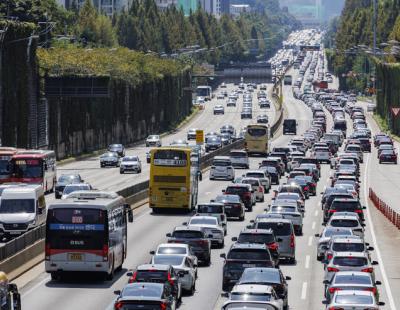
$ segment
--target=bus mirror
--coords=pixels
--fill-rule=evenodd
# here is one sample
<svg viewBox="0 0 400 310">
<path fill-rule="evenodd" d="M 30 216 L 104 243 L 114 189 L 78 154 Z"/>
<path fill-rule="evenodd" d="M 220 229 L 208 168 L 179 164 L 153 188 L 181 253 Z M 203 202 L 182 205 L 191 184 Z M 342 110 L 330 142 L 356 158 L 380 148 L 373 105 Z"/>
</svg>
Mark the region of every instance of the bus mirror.
<svg viewBox="0 0 400 310">
<path fill-rule="evenodd" d="M 129 209 L 128 212 L 128 222 L 132 223 L 133 221 L 133 213 L 132 209 Z"/>
<path fill-rule="evenodd" d="M 202 172 L 200 171 L 197 172 L 198 180 L 201 181 L 202 181 Z"/>
</svg>

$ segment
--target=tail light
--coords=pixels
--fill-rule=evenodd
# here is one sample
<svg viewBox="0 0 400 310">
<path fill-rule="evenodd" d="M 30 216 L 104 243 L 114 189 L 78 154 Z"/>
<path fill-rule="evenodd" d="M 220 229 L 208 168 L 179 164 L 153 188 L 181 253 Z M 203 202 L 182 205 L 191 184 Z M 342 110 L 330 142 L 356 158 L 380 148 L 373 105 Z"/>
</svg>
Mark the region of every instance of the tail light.
<svg viewBox="0 0 400 310">
<path fill-rule="evenodd" d="M 270 250 L 278 250 L 279 246 L 279 244 L 275 242 L 273 243 L 271 243 L 267 245 Z"/>
<path fill-rule="evenodd" d="M 307 186 L 305 186 L 304 189 L 304 191 L 309 191 L 309 187 Z"/>
<path fill-rule="evenodd" d="M 329 213 L 334 213 L 338 211 L 336 210 L 331 209 L 330 211 L 329 209 Z"/>
<path fill-rule="evenodd" d="M 246 192 L 245 194 L 244 192 L 244 197 L 248 199 L 251 199 L 251 193 L 250 192 Z"/>
<path fill-rule="evenodd" d="M 354 211 L 359 214 L 363 213 L 364 212 L 360 209 L 358 209 Z"/>
<path fill-rule="evenodd" d="M 264 188 L 261 186 L 260 185 L 258 191 L 263 193 L 264 192 Z"/>
<path fill-rule="evenodd" d="M 365 291 L 369 291 L 373 293 L 374 294 L 378 293 L 377 292 L 377 289 L 374 287 L 370 287 L 372 288 L 367 288 L 363 290 Z"/>
<path fill-rule="evenodd" d="M 332 254 L 328 254 L 327 257 L 328 260 L 331 260 L 333 256 Z"/>
<path fill-rule="evenodd" d="M 109 248 L 108 244 L 104 244 L 103 247 L 102 251 L 103 261 L 108 261 Z"/>
<path fill-rule="evenodd" d="M 295 247 L 295 238 L 294 234 L 291 234 L 290 241 L 290 247 L 293 248 Z"/>
<path fill-rule="evenodd" d="M 168 274 L 167 279 L 169 283 L 173 286 L 175 285 L 174 280 L 172 278 L 170 273 L 168 271 Z"/>
<path fill-rule="evenodd" d="M 114 304 L 114 310 L 118 310 L 123 308 L 122 307 L 125 305 L 121 302 L 118 302 Z"/>
<path fill-rule="evenodd" d="M 368 267 L 370 268 L 365 268 L 360 271 L 362 272 L 373 273 L 374 270 L 373 267 Z"/>
<path fill-rule="evenodd" d="M 45 260 L 50 260 L 51 251 L 51 247 L 49 243 L 46 243 L 45 246 Z"/>
<path fill-rule="evenodd" d="M 197 244 L 202 245 L 206 245 L 207 243 L 207 241 L 205 240 L 200 240 L 196 241 Z"/>
<path fill-rule="evenodd" d="M 128 282 L 131 283 L 135 282 L 136 281 L 137 273 L 138 272 L 134 272 L 131 278 L 130 278 Z"/>
<path fill-rule="evenodd" d="M 331 287 L 329 289 L 330 294 L 334 294 L 335 291 L 340 291 L 343 289 Z"/>
<path fill-rule="evenodd" d="M 165 302 L 161 302 L 160 305 L 160 310 L 167 310 L 167 304 Z"/>
<path fill-rule="evenodd" d="M 341 271 L 337 268 L 331 267 L 327 267 L 327 271 L 330 272 L 338 272 Z"/>
</svg>

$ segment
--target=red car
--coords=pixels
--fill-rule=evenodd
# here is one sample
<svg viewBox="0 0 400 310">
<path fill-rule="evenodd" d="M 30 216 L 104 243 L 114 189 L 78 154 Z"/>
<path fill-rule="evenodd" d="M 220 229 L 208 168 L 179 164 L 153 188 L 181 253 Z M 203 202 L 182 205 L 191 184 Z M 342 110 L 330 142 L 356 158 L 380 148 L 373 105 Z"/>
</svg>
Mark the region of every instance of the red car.
<svg viewBox="0 0 400 310">
<path fill-rule="evenodd" d="M 379 163 L 387 162 L 391 162 L 395 164 L 397 164 L 397 153 L 393 150 L 382 150 L 382 151 L 379 156 Z"/>
</svg>

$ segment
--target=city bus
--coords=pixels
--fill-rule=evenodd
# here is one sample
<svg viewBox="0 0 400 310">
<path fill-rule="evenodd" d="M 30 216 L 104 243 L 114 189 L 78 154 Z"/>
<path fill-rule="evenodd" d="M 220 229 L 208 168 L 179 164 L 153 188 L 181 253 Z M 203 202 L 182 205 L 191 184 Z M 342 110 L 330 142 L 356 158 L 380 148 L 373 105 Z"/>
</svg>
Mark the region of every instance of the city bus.
<svg viewBox="0 0 400 310">
<path fill-rule="evenodd" d="M 149 190 L 149 204 L 155 214 L 162 209 L 179 209 L 189 211 L 194 210 L 197 204 L 198 196 L 198 182 L 202 179 L 199 164 L 200 155 L 198 151 L 189 147 L 178 147 L 173 146 L 156 148 L 151 150 L 150 177 Z"/>
<path fill-rule="evenodd" d="M 0 147 L 0 184 L 10 182 L 11 180 L 11 167 L 10 163 L 13 155 L 17 154 L 18 150 L 16 148 L 10 147 Z"/>
<path fill-rule="evenodd" d="M 10 180 L 12 182 L 18 182 L 40 184 L 42 185 L 45 192 L 50 192 L 54 191 L 56 180 L 56 156 L 54 151 L 44 150 L 24 150 L 26 151 L 21 151 L 11 157 L 11 166 L 12 174 Z"/>
<path fill-rule="evenodd" d="M 198 86 L 196 90 L 196 93 L 197 97 L 203 97 L 205 101 L 210 101 L 213 97 L 212 89 L 211 86 Z"/>
<path fill-rule="evenodd" d="M 105 192 L 93 191 L 77 191 L 72 193 L 64 200 L 51 204 L 48 208 L 46 224 L 45 251 L 45 271 L 51 274 L 52 280 L 57 280 L 71 272 L 93 272 L 102 274 L 106 279 L 111 280 L 114 275 L 114 271 L 121 269 L 127 254 L 127 222 L 133 222 L 133 213 L 129 205 L 125 203 L 125 199 L 114 192 Z"/>
<path fill-rule="evenodd" d="M 258 125 L 248 125 L 246 130 L 245 137 L 245 149 L 248 154 L 260 154 L 267 155 L 269 151 L 269 127 L 265 125 L 256 124 Z"/>
</svg>

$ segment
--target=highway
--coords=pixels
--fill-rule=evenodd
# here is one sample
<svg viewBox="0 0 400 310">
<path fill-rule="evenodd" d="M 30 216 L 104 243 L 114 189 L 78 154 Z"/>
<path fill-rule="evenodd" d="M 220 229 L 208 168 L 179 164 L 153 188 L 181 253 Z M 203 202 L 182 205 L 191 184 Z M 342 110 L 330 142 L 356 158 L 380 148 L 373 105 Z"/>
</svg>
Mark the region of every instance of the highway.
<svg viewBox="0 0 400 310">
<path fill-rule="evenodd" d="M 76 277 L 64 282 L 54 282 L 44 271 L 44 263 L 40 264 L 15 281 L 21 289 L 23 309 L 33 310 L 113 309 L 114 291 L 122 288 L 127 281 L 126 271 L 151 260 L 149 251 L 155 249 L 158 244 L 166 241 L 165 234 L 188 219 L 189 215 L 153 215 L 147 205 L 135 210 L 135 220 L 128 228 L 128 255 L 124 265 L 124 270 L 117 274 L 112 282 L 102 282 L 93 277 Z M 324 309 L 323 300 L 323 265 L 316 260 L 316 245 L 317 239 L 314 235 L 322 231 L 322 218 L 320 202 L 320 194 L 328 183 L 331 170 L 328 165 L 322 165 L 321 175 L 317 191 L 318 195 L 307 200 L 304 222 L 303 235 L 296 237 L 296 265 L 280 265 L 284 274 L 293 278 L 289 283 L 289 308 L 295 310 L 314 309 Z M 400 234 L 393 232 L 385 235 L 381 232 L 384 226 L 392 225 L 378 216 L 367 200 L 368 186 L 372 185 L 379 190 L 387 185 L 376 183 L 375 179 L 376 171 L 394 173 L 388 165 L 380 165 L 375 161 L 376 156 L 374 152 L 364 155 L 364 163 L 360 166 L 361 174 L 361 204 L 368 206 L 366 213 L 366 240 L 376 249 L 372 253 L 372 258 L 381 264 L 375 267 L 376 279 L 383 283 L 380 289 L 380 299 L 387 304 L 380 309 L 396 309 L 396 305 L 400 305 L 400 296 L 395 295 L 399 288 L 400 264 L 396 263 L 396 247 L 400 242 Z M 221 297 L 223 259 L 219 254 L 226 253 L 232 243 L 231 238 L 238 235 L 242 229 L 271 203 L 271 194 L 267 194 L 264 203 L 258 203 L 252 212 L 247 212 L 245 222 L 229 221 L 228 226 L 228 233 L 225 239 L 225 248 L 212 250 L 212 263 L 210 267 L 200 267 L 195 294 L 191 296 L 185 296 L 179 309 L 190 310 L 196 309 L 203 310 L 219 309 L 225 299 Z M 148 177 L 148 166 L 145 162 L 146 147 L 139 147 L 128 151 L 128 154 L 138 154 L 143 160 L 144 168 L 141 175 L 119 175 L 118 169 L 100 169 L 97 157 L 65 165 L 62 169 L 74 170 L 82 174 L 84 179 L 100 189 L 114 190 L 127 183 L 142 181 Z M 206 109 L 183 128 L 173 135 L 164 138 L 162 143 L 167 144 L 174 139 L 185 138 L 187 129 L 191 127 L 202 128 L 206 131 L 217 131 L 223 124 L 233 124 L 237 130 L 251 122 L 240 118 L 240 104 L 236 109 L 226 108 L 226 116 L 212 116 L 212 107 L 218 100 L 214 100 Z M 303 103 L 292 96 L 291 87 L 285 85 L 284 90 L 285 107 L 289 118 L 296 118 L 299 124 L 298 132 L 299 136 L 309 127 L 312 119 L 311 110 Z M 208 172 L 205 172 L 200 187 L 200 202 L 206 202 L 215 197 L 230 182 L 222 181 L 210 181 Z M 285 146 L 293 136 L 278 136 L 273 141 L 272 146 Z M 257 168 L 260 158 L 254 157 L 251 161 L 251 169 Z M 331 128 L 332 120 L 329 115 L 327 128 Z M 274 118 L 274 109 L 269 112 L 270 119 Z M 246 170 L 236 170 L 237 176 Z M 293 69 L 289 74 L 296 75 Z M 233 86 L 229 85 L 228 92 Z"/>
</svg>

